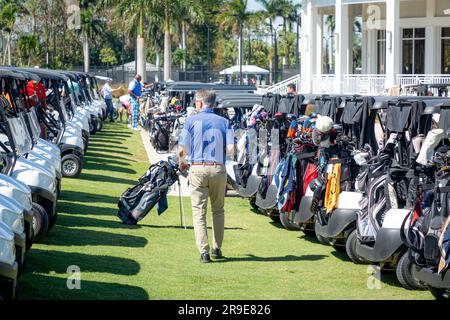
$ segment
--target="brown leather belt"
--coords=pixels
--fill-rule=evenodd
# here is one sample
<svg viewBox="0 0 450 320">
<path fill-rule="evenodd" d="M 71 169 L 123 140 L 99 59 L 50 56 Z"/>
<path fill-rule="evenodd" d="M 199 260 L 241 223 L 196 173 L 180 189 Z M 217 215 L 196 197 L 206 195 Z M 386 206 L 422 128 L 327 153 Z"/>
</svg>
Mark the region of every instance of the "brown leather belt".
<svg viewBox="0 0 450 320">
<path fill-rule="evenodd" d="M 219 163 L 209 162 L 194 162 L 190 165 L 195 166 L 221 166 L 224 164 Z"/>
</svg>

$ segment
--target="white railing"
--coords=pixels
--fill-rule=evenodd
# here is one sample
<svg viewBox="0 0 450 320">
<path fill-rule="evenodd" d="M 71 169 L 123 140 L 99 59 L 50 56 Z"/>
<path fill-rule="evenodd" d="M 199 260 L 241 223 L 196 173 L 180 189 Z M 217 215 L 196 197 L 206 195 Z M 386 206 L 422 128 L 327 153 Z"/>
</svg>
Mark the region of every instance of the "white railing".
<svg viewBox="0 0 450 320">
<path fill-rule="evenodd" d="M 266 92 L 269 92 L 281 94 L 286 94 L 287 92 L 287 88 L 288 84 L 293 83 L 295 84 L 298 92 L 301 92 L 301 75 L 297 75 L 292 77 L 285 80 L 265 89 Z"/>
<path fill-rule="evenodd" d="M 403 74 L 397 76 L 397 83 L 402 89 L 402 95 L 416 95 L 417 93 L 414 88 L 407 88 L 407 86 L 415 85 L 419 85 L 424 84 L 422 85 L 439 84 L 448 84 L 450 87 L 450 74 L 425 74 L 407 75 Z M 438 95 L 439 93 L 437 88 L 428 88 L 429 92 L 430 90 L 433 95 Z"/>
<path fill-rule="evenodd" d="M 334 74 L 315 74 L 314 76 L 313 74 L 312 91 L 313 93 L 324 94 L 333 94 L 335 91 L 335 80 L 336 78 Z"/>
<path fill-rule="evenodd" d="M 385 89 L 385 85 L 386 79 L 385 75 L 371 74 L 345 74 L 344 77 L 342 87 L 342 93 L 345 94 L 375 95 L 380 95 Z"/>
<path fill-rule="evenodd" d="M 413 75 L 401 74 L 397 76 L 397 84 L 401 86 L 408 85 L 431 84 L 450 84 L 450 74 L 419 74 Z"/>
</svg>

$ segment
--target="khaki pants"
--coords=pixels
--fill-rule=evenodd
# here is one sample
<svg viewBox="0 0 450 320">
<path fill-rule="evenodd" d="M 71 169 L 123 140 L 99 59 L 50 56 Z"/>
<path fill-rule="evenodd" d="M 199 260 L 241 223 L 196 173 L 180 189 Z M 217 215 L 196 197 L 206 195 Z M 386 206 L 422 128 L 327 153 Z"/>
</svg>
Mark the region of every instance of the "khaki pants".
<svg viewBox="0 0 450 320">
<path fill-rule="evenodd" d="M 209 253 L 210 248 L 208 240 L 206 218 L 208 195 L 211 201 L 212 213 L 213 245 L 213 249 L 220 249 L 222 245 L 224 234 L 224 202 L 227 177 L 226 170 L 224 165 L 208 166 L 197 165 L 190 167 L 189 178 L 193 216 L 193 221 L 196 243 L 200 253 Z"/>
</svg>

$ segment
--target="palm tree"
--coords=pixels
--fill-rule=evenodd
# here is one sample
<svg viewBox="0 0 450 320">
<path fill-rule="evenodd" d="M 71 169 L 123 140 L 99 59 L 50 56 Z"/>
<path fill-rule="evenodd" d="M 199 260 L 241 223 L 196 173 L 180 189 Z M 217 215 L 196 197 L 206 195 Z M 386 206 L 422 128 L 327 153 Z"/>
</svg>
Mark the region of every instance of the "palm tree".
<svg viewBox="0 0 450 320">
<path fill-rule="evenodd" d="M 81 32 L 83 40 L 84 71 L 89 73 L 90 65 L 90 41 L 94 34 L 99 34 L 102 30 L 101 24 L 101 20 L 97 18 L 97 14 L 95 4 L 96 1 L 80 0 L 80 5 L 81 13 L 80 11 L 81 19 Z"/>
<path fill-rule="evenodd" d="M 132 35 L 136 35 L 137 52 L 136 57 L 136 70 L 142 77 L 144 82 L 146 79 L 146 43 L 145 43 L 148 27 L 146 31 L 143 26 L 148 26 L 151 28 L 157 20 L 158 14 L 156 6 L 159 0 L 100 0 L 99 7 L 106 9 L 112 7 L 114 8 L 114 16 L 118 19 L 122 21 L 121 27 L 128 36 Z"/>
<path fill-rule="evenodd" d="M 24 64 L 23 58 L 27 59 L 26 65 L 29 66 L 31 65 L 31 58 L 36 55 L 36 54 L 39 50 L 39 40 L 37 34 L 32 33 L 34 34 L 25 35 L 21 36 L 18 41 L 18 46 L 21 58 L 21 64 Z"/>
<path fill-rule="evenodd" d="M 177 15 L 178 12 L 183 11 L 190 17 L 197 21 L 201 21 L 204 15 L 201 4 L 198 0 L 161 0 L 156 2 L 156 11 L 164 14 L 164 81 L 169 80 L 171 77 L 172 60 L 171 55 L 172 55 L 171 32 L 171 24 Z"/>
<path fill-rule="evenodd" d="M 286 0 L 257 0 L 257 2 L 261 4 L 264 10 L 263 11 L 265 18 L 269 20 L 268 25 L 272 40 L 272 45 L 274 49 L 274 61 L 273 82 L 278 82 L 278 66 L 279 63 L 278 58 L 278 48 L 277 42 L 275 39 L 276 35 L 274 35 L 274 28 L 273 24 L 278 17 L 282 17 L 285 12 L 285 8 Z"/>
<path fill-rule="evenodd" d="M 10 0 L 0 1 L 0 28 L 6 35 L 6 47 L 4 51 L 2 63 L 5 64 L 11 65 L 11 39 L 15 24 L 17 19 L 24 11 L 20 1 Z"/>
<path fill-rule="evenodd" d="M 230 31 L 231 30 L 233 34 L 238 34 L 239 40 L 239 64 L 242 69 L 243 61 L 243 31 L 244 25 L 250 21 L 254 15 L 254 14 L 248 11 L 247 12 L 248 0 L 228 0 L 223 7 L 223 8 L 217 17 L 217 20 L 222 29 L 226 31 Z M 243 84 L 242 72 L 240 72 L 240 83 Z"/>
</svg>

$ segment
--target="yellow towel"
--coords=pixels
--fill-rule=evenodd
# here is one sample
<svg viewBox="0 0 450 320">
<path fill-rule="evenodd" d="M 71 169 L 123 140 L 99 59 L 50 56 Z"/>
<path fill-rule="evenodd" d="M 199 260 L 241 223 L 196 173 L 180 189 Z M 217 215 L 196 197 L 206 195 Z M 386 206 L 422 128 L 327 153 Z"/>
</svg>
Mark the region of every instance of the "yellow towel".
<svg viewBox="0 0 450 320">
<path fill-rule="evenodd" d="M 326 209 L 327 214 L 333 213 L 331 212 L 338 207 L 338 201 L 340 190 L 341 165 L 342 164 L 334 164 L 330 174 L 328 174 L 328 178 L 324 204 Z"/>
</svg>

